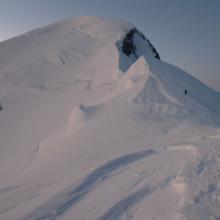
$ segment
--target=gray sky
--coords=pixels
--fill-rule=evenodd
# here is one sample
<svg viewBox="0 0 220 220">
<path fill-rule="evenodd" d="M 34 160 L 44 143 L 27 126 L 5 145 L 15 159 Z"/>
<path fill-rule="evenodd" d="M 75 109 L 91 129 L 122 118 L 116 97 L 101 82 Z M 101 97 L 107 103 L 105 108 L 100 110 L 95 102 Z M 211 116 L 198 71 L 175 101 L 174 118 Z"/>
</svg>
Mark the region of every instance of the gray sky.
<svg viewBox="0 0 220 220">
<path fill-rule="evenodd" d="M 220 12 L 220 0 L 0 0 L 0 41 L 10 38 L 32 29 L 63 19 L 74 16 L 83 15 L 97 15 L 112 19 L 117 19 L 128 20 L 137 26 L 152 42 L 158 50 L 163 60 L 179 66 L 192 74 L 196 77 L 212 86 L 220 91 L 220 73 L 219 69 L 220 55 Z"/>
</svg>

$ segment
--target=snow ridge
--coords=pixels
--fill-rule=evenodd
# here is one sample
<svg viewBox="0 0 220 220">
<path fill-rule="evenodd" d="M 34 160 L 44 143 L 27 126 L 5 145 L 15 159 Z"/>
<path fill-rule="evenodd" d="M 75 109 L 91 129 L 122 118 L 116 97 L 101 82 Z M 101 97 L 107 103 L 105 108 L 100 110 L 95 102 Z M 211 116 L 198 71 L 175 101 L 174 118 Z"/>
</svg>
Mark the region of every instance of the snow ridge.
<svg viewBox="0 0 220 220">
<path fill-rule="evenodd" d="M 161 60 L 158 52 L 148 39 L 133 25 L 127 22 L 106 20 L 100 17 L 84 16 L 54 23 L 1 43 L 0 44 L 0 213 L 0 220 L 51 220 L 55 219 L 68 220 L 126 219 L 138 220 L 142 219 L 157 220 L 219 220 L 220 190 L 220 153 L 219 149 L 220 139 L 220 95 L 184 71 Z"/>
</svg>

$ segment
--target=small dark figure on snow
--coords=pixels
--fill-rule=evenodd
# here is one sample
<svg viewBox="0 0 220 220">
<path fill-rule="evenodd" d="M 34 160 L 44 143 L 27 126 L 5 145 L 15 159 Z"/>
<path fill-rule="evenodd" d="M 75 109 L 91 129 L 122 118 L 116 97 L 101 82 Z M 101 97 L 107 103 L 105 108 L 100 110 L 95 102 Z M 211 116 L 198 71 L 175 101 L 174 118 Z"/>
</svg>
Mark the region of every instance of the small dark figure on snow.
<svg viewBox="0 0 220 220">
<path fill-rule="evenodd" d="M 188 91 L 186 90 L 188 89 L 185 89 L 184 94 L 186 95 Z"/>
</svg>

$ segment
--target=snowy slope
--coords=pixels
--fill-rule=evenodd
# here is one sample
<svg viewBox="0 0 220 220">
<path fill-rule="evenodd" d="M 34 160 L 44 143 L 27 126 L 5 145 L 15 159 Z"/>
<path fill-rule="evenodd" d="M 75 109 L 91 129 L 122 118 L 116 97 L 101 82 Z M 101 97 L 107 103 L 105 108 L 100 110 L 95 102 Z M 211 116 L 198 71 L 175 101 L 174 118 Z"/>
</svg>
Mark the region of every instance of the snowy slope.
<svg viewBox="0 0 220 220">
<path fill-rule="evenodd" d="M 149 40 L 131 24 L 124 22 L 111 22 L 99 17 L 84 16 L 59 22 L 30 32 L 0 44 L 0 102 L 2 107 L 0 114 L 0 219 L 7 220 L 47 220 L 60 219 L 64 220 L 75 219 L 101 220 L 114 219 L 185 220 L 218 220 L 220 216 L 219 206 L 220 202 L 220 148 L 220 95 L 185 72 L 160 60 L 159 54 Z"/>
</svg>

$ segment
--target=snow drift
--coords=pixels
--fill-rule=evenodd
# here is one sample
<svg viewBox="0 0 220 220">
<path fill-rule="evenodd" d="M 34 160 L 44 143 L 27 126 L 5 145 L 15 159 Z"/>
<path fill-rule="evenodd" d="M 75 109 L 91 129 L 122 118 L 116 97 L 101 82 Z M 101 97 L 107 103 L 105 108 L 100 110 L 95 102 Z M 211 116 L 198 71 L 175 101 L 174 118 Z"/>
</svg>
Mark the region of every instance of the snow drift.
<svg viewBox="0 0 220 220">
<path fill-rule="evenodd" d="M 5 220 L 70 219 L 115 219 L 139 219 L 184 220 L 219 219 L 220 192 L 219 181 L 219 155 L 220 95 L 184 71 L 161 60 L 159 53 L 150 41 L 131 23 L 108 21 L 99 17 L 84 16 L 55 23 L 46 27 L 40 28 L 4 42 L 0 43 L 0 218 Z"/>
</svg>

